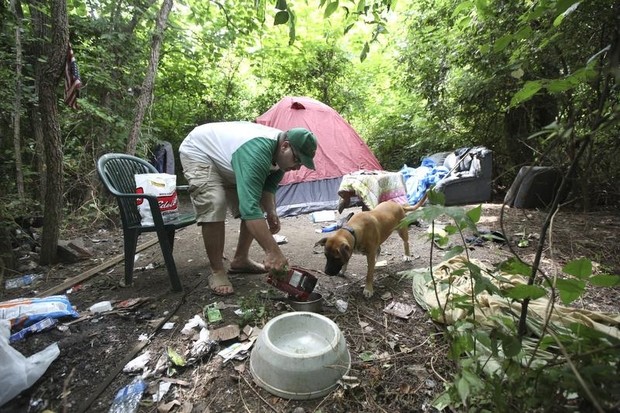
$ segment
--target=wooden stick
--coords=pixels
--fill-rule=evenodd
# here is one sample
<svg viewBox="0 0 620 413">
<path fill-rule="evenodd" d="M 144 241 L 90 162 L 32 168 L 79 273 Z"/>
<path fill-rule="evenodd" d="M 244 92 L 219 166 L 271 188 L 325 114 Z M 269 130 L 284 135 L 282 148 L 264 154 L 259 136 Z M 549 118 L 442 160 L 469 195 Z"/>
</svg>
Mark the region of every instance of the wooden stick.
<svg viewBox="0 0 620 413">
<path fill-rule="evenodd" d="M 36 295 L 36 297 L 44 297 L 57 294 L 81 282 L 88 280 L 100 272 L 114 265 L 123 260 L 125 254 L 120 254 L 103 263 L 98 266 L 87 271 L 77 276 L 70 278 L 61 284 L 51 288 Z M 144 243 L 137 247 L 136 253 L 140 252 L 158 242 L 158 238 L 154 237 L 153 239 Z"/>
</svg>

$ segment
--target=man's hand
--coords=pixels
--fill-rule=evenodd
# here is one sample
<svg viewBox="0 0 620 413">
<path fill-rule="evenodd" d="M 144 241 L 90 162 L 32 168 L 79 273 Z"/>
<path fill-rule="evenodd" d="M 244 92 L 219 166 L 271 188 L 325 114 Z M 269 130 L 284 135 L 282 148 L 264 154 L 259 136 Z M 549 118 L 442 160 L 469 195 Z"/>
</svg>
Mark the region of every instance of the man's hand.
<svg viewBox="0 0 620 413">
<path fill-rule="evenodd" d="M 275 213 L 267 213 L 267 221 L 271 234 L 276 234 L 280 231 L 281 227 L 280 221 L 278 215 Z"/>
<path fill-rule="evenodd" d="M 279 251 L 277 252 L 271 252 L 267 253 L 264 261 L 263 262 L 266 270 L 267 270 L 276 277 L 284 275 L 288 272 L 288 261 L 284 255 Z"/>
<path fill-rule="evenodd" d="M 268 192 L 263 192 L 260 203 L 263 209 L 266 213 L 267 222 L 270 230 L 271 234 L 277 234 L 280 230 L 280 221 L 278 216 L 276 212 L 275 194 Z"/>
</svg>

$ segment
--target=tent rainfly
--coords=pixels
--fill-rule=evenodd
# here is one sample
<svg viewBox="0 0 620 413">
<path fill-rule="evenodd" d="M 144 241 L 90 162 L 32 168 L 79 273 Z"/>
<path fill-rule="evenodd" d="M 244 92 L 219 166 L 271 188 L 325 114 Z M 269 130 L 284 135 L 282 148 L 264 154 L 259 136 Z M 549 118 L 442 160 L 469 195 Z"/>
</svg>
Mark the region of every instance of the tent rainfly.
<svg viewBox="0 0 620 413">
<path fill-rule="evenodd" d="M 285 97 L 256 119 L 257 123 L 285 130 L 297 127 L 303 127 L 313 132 L 318 139 L 318 147 L 314 160 L 316 170 L 310 170 L 302 166 L 300 170 L 287 172 L 280 184 L 277 194 L 277 212 L 282 217 L 323 210 L 335 210 L 338 206 L 338 189 L 344 175 L 361 170 L 384 170 L 370 149 L 350 125 L 340 115 L 337 111 L 322 102 L 306 97 Z"/>
</svg>

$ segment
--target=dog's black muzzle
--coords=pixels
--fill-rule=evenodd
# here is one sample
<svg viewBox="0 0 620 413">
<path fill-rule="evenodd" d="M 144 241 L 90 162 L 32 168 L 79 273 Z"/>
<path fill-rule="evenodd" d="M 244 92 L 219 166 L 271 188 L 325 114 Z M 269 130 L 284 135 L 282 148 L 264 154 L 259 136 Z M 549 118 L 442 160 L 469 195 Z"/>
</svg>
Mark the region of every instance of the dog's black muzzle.
<svg viewBox="0 0 620 413">
<path fill-rule="evenodd" d="M 341 262 L 337 260 L 332 259 L 328 259 L 326 263 L 325 269 L 325 273 L 331 276 L 335 276 L 339 274 L 344 264 Z"/>
</svg>

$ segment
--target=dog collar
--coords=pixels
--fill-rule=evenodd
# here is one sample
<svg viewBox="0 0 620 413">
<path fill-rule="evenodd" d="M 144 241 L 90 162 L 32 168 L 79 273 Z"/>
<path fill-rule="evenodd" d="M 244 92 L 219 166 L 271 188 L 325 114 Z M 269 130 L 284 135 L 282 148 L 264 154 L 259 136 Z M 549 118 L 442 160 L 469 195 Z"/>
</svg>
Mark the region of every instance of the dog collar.
<svg viewBox="0 0 620 413">
<path fill-rule="evenodd" d="M 354 243 L 353 247 L 354 249 L 357 242 L 355 231 L 354 229 L 347 225 L 343 225 L 341 228 L 347 231 L 352 235 L 354 239 Z"/>
</svg>

